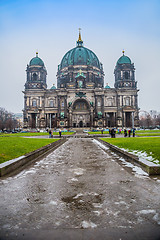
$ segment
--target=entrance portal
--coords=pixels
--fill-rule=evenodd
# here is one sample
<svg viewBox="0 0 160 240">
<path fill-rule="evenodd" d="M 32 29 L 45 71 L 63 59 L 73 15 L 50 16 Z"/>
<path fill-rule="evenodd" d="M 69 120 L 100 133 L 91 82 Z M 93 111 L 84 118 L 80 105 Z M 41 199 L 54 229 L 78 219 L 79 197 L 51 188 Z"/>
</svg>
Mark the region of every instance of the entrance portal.
<svg viewBox="0 0 160 240">
<path fill-rule="evenodd" d="M 88 102 L 84 99 L 77 99 L 73 105 L 72 120 L 73 127 L 81 127 L 79 128 L 90 126 L 90 113 L 89 106 Z"/>
<path fill-rule="evenodd" d="M 131 113 L 130 112 L 126 112 L 126 127 L 132 127 L 132 122 L 131 119 L 132 121 L 131 117 Z"/>
<path fill-rule="evenodd" d="M 79 123 L 79 127 L 83 127 L 83 121 L 80 121 Z"/>
<path fill-rule="evenodd" d="M 37 114 L 33 113 L 32 113 L 31 117 L 32 115 L 31 120 L 31 128 L 36 128 L 36 115 Z"/>
</svg>

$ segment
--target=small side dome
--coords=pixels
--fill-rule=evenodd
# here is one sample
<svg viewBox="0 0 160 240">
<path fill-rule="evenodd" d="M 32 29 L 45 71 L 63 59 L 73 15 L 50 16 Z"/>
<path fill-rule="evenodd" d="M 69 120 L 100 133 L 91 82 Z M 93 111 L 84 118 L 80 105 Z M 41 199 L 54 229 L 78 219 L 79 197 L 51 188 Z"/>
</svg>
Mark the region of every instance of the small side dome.
<svg viewBox="0 0 160 240">
<path fill-rule="evenodd" d="M 30 61 L 29 65 L 32 66 L 36 65 L 40 66 L 44 66 L 44 63 L 41 58 L 38 57 L 38 52 L 36 52 L 36 57 L 32 58 Z"/>
<path fill-rule="evenodd" d="M 56 89 L 55 85 L 53 83 L 53 86 L 49 89 Z"/>
<path fill-rule="evenodd" d="M 123 55 L 124 56 L 122 56 L 118 59 L 117 64 L 131 64 L 131 59 L 127 56 L 124 55 L 124 51 L 122 51 Z"/>
<path fill-rule="evenodd" d="M 108 82 L 105 87 L 107 89 L 111 87 L 108 85 Z"/>
</svg>

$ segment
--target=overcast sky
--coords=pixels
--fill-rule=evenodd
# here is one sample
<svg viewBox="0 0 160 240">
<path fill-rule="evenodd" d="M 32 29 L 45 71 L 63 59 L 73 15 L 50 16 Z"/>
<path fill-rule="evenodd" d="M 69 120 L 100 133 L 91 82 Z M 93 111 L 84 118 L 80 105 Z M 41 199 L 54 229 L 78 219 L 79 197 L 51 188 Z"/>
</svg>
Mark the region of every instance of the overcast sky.
<svg viewBox="0 0 160 240">
<path fill-rule="evenodd" d="M 117 60 L 122 54 L 122 50 L 125 49 L 125 55 L 129 56 L 135 65 L 136 71 L 136 81 L 138 82 L 139 96 L 139 106 L 141 110 L 156 110 L 160 112 L 160 9 L 160 0 L 136 0 L 132 1 L 124 0 L 83 0 L 79 1 L 71 0 L 0 0 L 0 107 L 6 108 L 6 110 L 16 113 L 21 112 L 23 108 L 23 92 L 26 79 L 26 67 L 29 62 L 35 55 L 38 49 L 39 56 L 44 62 L 48 73 L 47 78 L 47 84 L 49 89 L 54 82 L 57 85 L 56 77 L 57 67 L 65 53 L 76 46 L 76 42 L 78 38 L 78 28 L 82 27 L 82 39 L 84 42 L 84 46 L 92 50 L 103 64 L 105 76 L 105 84 L 107 83 L 114 88 L 114 77 L 113 73 Z"/>
</svg>

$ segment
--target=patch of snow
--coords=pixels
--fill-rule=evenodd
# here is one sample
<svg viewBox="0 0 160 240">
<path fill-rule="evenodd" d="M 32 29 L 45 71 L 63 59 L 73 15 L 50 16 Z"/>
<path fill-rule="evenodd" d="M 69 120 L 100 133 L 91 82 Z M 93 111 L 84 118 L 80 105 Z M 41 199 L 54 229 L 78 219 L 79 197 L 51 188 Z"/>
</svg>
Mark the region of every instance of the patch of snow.
<svg viewBox="0 0 160 240">
<path fill-rule="evenodd" d="M 103 206 L 103 204 L 97 203 L 92 203 L 93 207 L 98 208 L 102 208 Z"/>
<path fill-rule="evenodd" d="M 50 201 L 50 204 L 53 205 L 57 205 L 57 202 L 55 201 Z"/>
<path fill-rule="evenodd" d="M 118 159 L 123 163 L 121 164 L 125 165 L 127 167 L 132 168 L 132 169 L 135 173 L 136 175 L 134 176 L 140 176 L 138 175 L 145 176 L 149 176 L 149 174 L 144 171 L 139 167 L 132 164 L 133 163 L 128 162 L 123 158 L 122 157 Z"/>
<path fill-rule="evenodd" d="M 120 202 L 115 202 L 116 205 L 122 204 L 126 205 L 126 202 L 122 201 L 118 201 Z"/>
<path fill-rule="evenodd" d="M 24 175 L 35 173 L 36 173 L 36 169 L 31 169 L 25 172 L 24 171 Z"/>
<path fill-rule="evenodd" d="M 120 211 L 118 211 L 114 212 L 106 208 L 105 211 L 107 214 L 108 215 L 112 215 L 116 217 L 118 216 L 116 215 L 118 215 Z"/>
<path fill-rule="evenodd" d="M 136 212 L 139 214 L 152 214 L 150 213 L 155 214 L 156 212 L 156 211 L 151 209 L 145 209 L 147 210 L 143 210 Z"/>
<path fill-rule="evenodd" d="M 3 228 L 7 228 L 7 229 L 11 228 L 11 225 L 10 224 L 6 224 L 1 227 Z"/>
<path fill-rule="evenodd" d="M 102 211 L 94 211 L 92 212 L 96 214 L 96 216 L 100 216 L 101 212 Z"/>
<path fill-rule="evenodd" d="M 156 164 L 159 164 L 159 161 L 156 159 L 152 157 L 152 153 L 151 151 L 149 156 L 146 152 L 136 150 L 132 150 L 121 148 L 119 149 L 121 149 L 128 152 L 133 154 L 139 157 L 139 159 L 143 159 L 142 160 L 144 159 L 148 161 L 153 162 Z"/>
<path fill-rule="evenodd" d="M 77 178 L 73 178 L 72 177 L 71 181 L 75 182 L 79 180 Z"/>
<path fill-rule="evenodd" d="M 83 174 L 85 170 L 81 168 L 76 168 L 78 169 L 73 169 L 75 175 L 79 176 L 83 175 Z"/>
<path fill-rule="evenodd" d="M 157 222 L 158 225 L 160 225 L 160 218 L 158 213 L 156 213 L 153 218 L 153 220 Z"/>
<path fill-rule="evenodd" d="M 84 195 L 81 193 L 77 194 L 74 198 L 73 196 L 73 199 L 76 199 Z"/>
<path fill-rule="evenodd" d="M 160 180 L 157 180 L 158 183 L 160 183 Z"/>
<path fill-rule="evenodd" d="M 149 174 L 144 171 L 139 167 L 137 166 L 133 166 L 133 171 L 140 175 L 150 176 L 149 175 Z"/>
<path fill-rule="evenodd" d="M 105 150 L 109 150 L 109 148 L 97 140 L 95 139 L 93 139 L 93 142 L 97 144 L 98 145 L 100 145 L 98 146 Z"/>
<path fill-rule="evenodd" d="M 159 164 L 159 161 L 157 160 L 153 160 L 154 163 Z"/>
<path fill-rule="evenodd" d="M 81 225 L 83 229 L 84 227 L 85 229 L 88 228 L 96 228 L 97 226 L 97 225 L 90 221 L 82 221 Z"/>
<path fill-rule="evenodd" d="M 56 222 L 55 225 L 58 226 L 60 225 L 60 222 Z"/>
<path fill-rule="evenodd" d="M 91 195 L 96 196 L 100 195 L 98 193 L 92 192 L 91 193 L 87 192 L 86 195 Z"/>
</svg>

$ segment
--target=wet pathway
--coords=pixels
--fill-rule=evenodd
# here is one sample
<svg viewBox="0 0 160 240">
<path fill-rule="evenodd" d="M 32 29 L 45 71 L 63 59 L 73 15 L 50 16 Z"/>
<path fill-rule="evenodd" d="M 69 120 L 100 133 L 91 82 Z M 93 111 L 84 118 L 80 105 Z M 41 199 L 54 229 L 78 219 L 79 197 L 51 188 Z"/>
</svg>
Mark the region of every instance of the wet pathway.
<svg viewBox="0 0 160 240">
<path fill-rule="evenodd" d="M 91 139 L 75 138 L 70 138 L 67 142 L 46 157 L 14 176 L 0 180 L 0 211 L 1 239 L 41 239 L 40 236 L 44 239 L 120 239 L 121 235 L 125 239 L 159 239 L 160 235 L 160 180 L 156 178 L 151 178 L 139 168 L 135 167 L 131 164 L 125 162 L 124 158 L 120 158 L 95 140 Z M 80 231 L 82 229 L 89 230 L 85 234 Z M 103 234 L 111 238 L 105 238 L 101 237 Z M 69 235 L 64 236 L 67 230 Z M 156 238 L 149 238 L 151 236 Z"/>
</svg>

